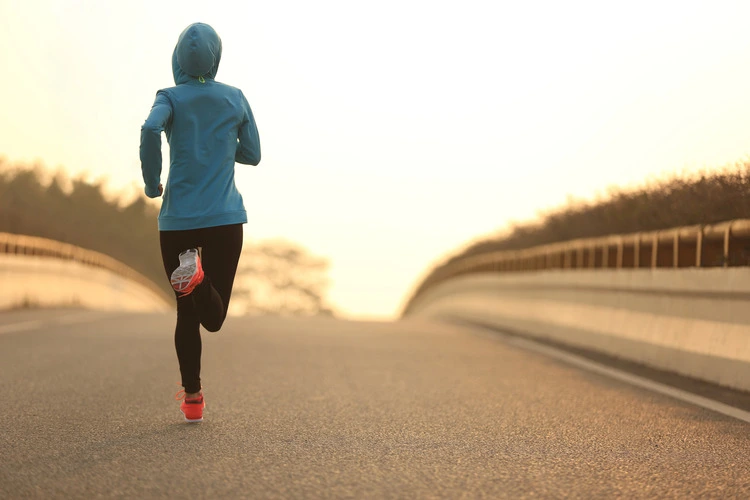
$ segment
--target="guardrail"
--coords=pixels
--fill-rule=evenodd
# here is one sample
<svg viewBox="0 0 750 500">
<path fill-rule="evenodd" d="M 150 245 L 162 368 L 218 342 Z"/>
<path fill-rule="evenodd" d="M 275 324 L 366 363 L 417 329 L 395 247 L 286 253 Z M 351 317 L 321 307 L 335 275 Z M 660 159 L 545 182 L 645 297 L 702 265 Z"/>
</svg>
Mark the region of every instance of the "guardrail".
<svg viewBox="0 0 750 500">
<path fill-rule="evenodd" d="M 407 303 L 403 314 L 408 314 L 411 305 L 415 299 L 429 289 L 449 279 L 466 274 L 484 272 L 523 272 L 545 270 L 669 268 L 747 266 L 750 262 L 750 219 L 739 219 L 711 225 L 698 225 L 648 232 L 580 239 L 538 246 L 526 249 L 498 251 L 460 258 L 440 268 L 426 279 L 417 289 Z"/>
<path fill-rule="evenodd" d="M 86 265 L 105 269 L 139 284 L 151 290 L 158 296 L 163 298 L 167 303 L 171 303 L 172 298 L 150 280 L 130 267 L 111 257 L 102 253 L 49 239 L 39 237 L 0 232 L 0 254 L 9 254 L 46 257 L 75 261 Z"/>
</svg>

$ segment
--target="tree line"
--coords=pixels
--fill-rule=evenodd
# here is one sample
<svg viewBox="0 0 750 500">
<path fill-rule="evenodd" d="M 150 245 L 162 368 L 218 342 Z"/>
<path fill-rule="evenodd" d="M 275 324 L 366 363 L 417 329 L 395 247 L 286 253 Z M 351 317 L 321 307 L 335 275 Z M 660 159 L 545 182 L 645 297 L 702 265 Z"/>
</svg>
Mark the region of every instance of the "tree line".
<svg viewBox="0 0 750 500">
<path fill-rule="evenodd" d="M 696 174 L 675 174 L 628 189 L 612 187 L 606 194 L 592 201 L 569 200 L 565 205 L 539 215 L 536 221 L 512 224 L 510 230 L 501 235 L 483 238 L 471 244 L 453 256 L 445 263 L 432 271 L 433 274 L 446 265 L 461 258 L 501 250 L 518 250 L 546 244 L 585 238 L 667 229 L 675 227 L 713 223 L 750 217 L 750 159 L 714 170 L 705 170 Z"/>
</svg>

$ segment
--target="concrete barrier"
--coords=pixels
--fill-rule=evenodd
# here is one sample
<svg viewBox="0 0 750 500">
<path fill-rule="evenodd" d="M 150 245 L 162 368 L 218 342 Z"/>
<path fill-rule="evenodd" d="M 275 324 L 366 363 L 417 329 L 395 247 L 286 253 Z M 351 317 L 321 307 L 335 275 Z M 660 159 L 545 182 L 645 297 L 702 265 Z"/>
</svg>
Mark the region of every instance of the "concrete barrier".
<svg viewBox="0 0 750 500">
<path fill-rule="evenodd" d="M 585 270 L 568 271 L 553 270 L 519 273 L 481 273 L 455 277 L 425 291 L 413 300 L 407 311 L 407 316 L 423 316 L 473 322 L 604 353 L 665 370 L 743 390 L 750 390 L 750 268 L 679 269 Z"/>
<path fill-rule="evenodd" d="M 75 306 L 103 310 L 161 311 L 170 310 L 173 306 L 172 298 L 139 273 L 106 255 L 49 239 L 0 232 L 0 310 L 22 307 L 46 307 Z"/>
<path fill-rule="evenodd" d="M 171 307 L 164 297 L 139 283 L 132 281 L 104 268 L 91 267 L 78 262 L 48 257 L 0 254 L 0 310 L 21 307 L 45 307 L 74 306 L 100 310 L 141 311 L 166 311 Z"/>
</svg>

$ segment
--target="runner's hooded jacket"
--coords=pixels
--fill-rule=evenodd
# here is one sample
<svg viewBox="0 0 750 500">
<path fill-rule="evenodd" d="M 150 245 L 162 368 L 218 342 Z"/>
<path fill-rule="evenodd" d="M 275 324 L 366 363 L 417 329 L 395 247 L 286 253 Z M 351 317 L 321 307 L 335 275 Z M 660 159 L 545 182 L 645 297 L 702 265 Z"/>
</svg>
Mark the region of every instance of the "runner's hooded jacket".
<svg viewBox="0 0 750 500">
<path fill-rule="evenodd" d="M 176 86 L 159 90 L 150 113 L 141 130 L 140 157 L 146 195 L 151 198 L 158 198 L 162 167 L 161 132 L 165 131 L 170 148 L 170 166 L 159 217 L 159 231 L 184 230 L 248 222 L 242 197 L 235 185 L 234 174 L 235 162 L 257 166 L 261 158 L 259 136 L 252 111 L 244 95 L 239 89 L 215 81 L 222 50 L 221 40 L 212 27 L 202 23 L 189 25 L 180 35 L 172 57 L 172 69 Z"/>
</svg>

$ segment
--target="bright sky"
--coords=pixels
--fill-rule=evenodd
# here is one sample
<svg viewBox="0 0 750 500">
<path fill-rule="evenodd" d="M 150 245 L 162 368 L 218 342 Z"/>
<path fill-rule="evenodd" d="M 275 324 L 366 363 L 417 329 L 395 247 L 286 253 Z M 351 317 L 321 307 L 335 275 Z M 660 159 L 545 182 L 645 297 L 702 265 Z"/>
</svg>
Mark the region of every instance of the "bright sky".
<svg viewBox="0 0 750 500">
<path fill-rule="evenodd" d="M 330 300 L 339 311 L 351 317 L 392 317 L 427 268 L 473 239 L 563 203 L 568 195 L 590 198 L 613 185 L 628 185 L 675 170 L 722 166 L 746 158 L 750 149 L 750 42 L 747 32 L 750 2 L 740 1 L 442 1 L 438 0 L 207 2 L 0 0 L 0 58 L 6 74 L 0 82 L 0 155 L 13 162 L 39 161 L 51 169 L 62 165 L 70 172 L 107 177 L 115 190 L 141 184 L 138 148 L 140 129 L 158 89 L 173 85 L 169 59 L 180 31 L 194 21 L 210 23 L 223 39 L 223 54 L 217 80 L 242 88 L 254 111 L 261 135 L 263 158 L 260 167 L 237 166 L 237 180 L 250 216 L 245 231 L 252 239 L 284 237 L 332 260 Z"/>
</svg>

